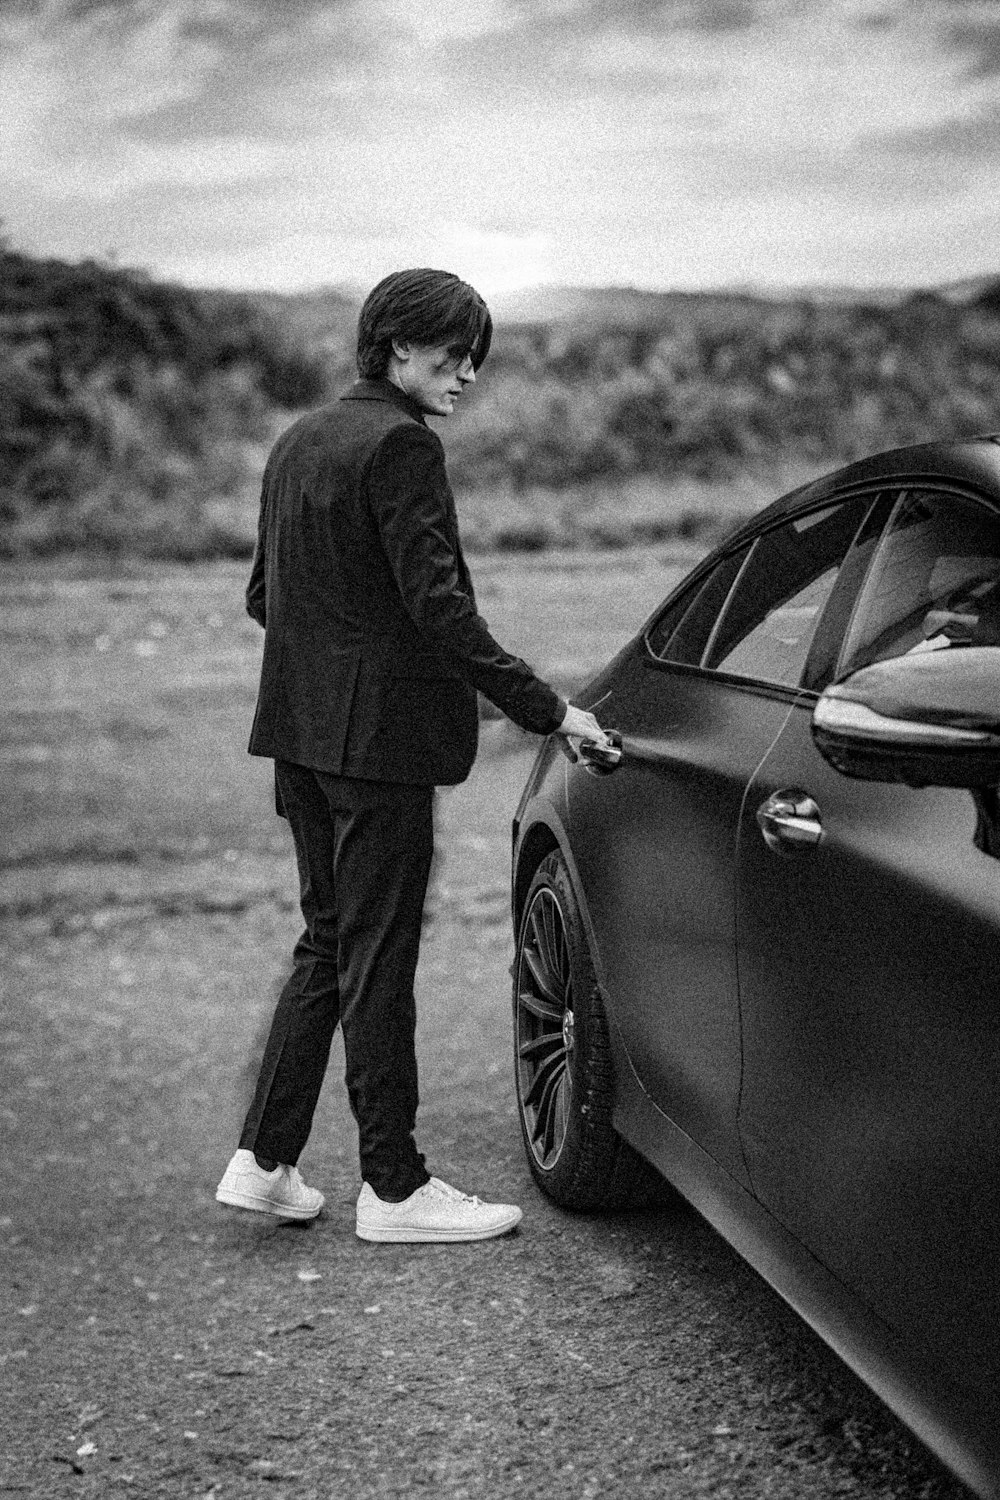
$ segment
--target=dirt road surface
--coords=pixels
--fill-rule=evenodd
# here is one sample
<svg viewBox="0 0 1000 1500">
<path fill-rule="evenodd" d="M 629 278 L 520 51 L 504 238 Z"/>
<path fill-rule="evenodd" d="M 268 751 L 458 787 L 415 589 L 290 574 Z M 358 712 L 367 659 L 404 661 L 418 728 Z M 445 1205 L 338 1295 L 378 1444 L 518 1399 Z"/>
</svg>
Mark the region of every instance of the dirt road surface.
<svg viewBox="0 0 1000 1500">
<path fill-rule="evenodd" d="M 535 1192 L 523 1161 L 510 1084 L 508 825 L 533 744 L 503 722 L 484 726 L 482 755 L 468 784 L 439 798 L 439 850 L 418 984 L 422 1094 L 419 1134 L 432 1170 L 468 1190 L 521 1202 L 525 1222 L 511 1238 L 471 1246 L 370 1246 L 352 1233 L 358 1171 L 338 1044 L 302 1172 L 328 1195 L 324 1216 L 306 1228 L 221 1209 L 212 1196 L 242 1116 L 248 1078 L 298 924 L 289 839 L 269 807 L 267 769 L 243 756 L 260 642 L 241 612 L 241 570 L 224 567 L 88 580 L 43 571 L 0 575 L 3 808 L 0 910 L 3 1343 L 0 1355 L 0 1493 L 37 1497 L 259 1497 L 603 1500 L 607 1497 L 954 1500 L 966 1494 L 693 1212 L 678 1203 L 631 1216 L 575 1217 L 558 1211 Z M 484 609 L 496 632 L 562 681 L 578 680 L 623 641 L 676 575 L 677 561 L 622 559 L 559 570 L 498 563 L 480 571 Z"/>
</svg>

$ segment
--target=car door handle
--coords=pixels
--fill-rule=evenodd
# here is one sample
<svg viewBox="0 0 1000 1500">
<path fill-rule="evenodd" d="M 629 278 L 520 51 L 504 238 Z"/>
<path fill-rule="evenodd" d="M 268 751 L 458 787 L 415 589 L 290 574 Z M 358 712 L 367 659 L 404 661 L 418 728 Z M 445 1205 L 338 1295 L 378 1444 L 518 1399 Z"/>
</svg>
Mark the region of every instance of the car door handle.
<svg viewBox="0 0 1000 1500">
<path fill-rule="evenodd" d="M 799 850 L 818 845 L 822 835 L 822 825 L 819 807 L 811 797 L 799 790 L 781 790 L 768 797 L 757 810 L 756 817 L 763 837 L 769 848 L 779 852 Z"/>
<path fill-rule="evenodd" d="M 586 740 L 580 742 L 578 749 L 580 761 L 591 774 L 598 776 L 608 775 L 620 766 L 624 758 L 624 752 L 621 733 L 614 730 L 605 730 L 612 743 L 608 745 Z"/>
</svg>

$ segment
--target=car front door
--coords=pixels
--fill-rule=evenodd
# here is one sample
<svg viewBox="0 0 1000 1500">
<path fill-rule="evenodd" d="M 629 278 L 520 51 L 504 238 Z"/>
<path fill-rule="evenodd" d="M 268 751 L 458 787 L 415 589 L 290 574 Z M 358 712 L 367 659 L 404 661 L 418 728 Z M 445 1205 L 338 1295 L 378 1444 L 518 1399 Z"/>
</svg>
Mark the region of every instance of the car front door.
<svg viewBox="0 0 1000 1500">
<path fill-rule="evenodd" d="M 1000 863 L 976 846 L 977 810 L 970 792 L 862 782 L 841 776 L 816 751 L 809 728 L 816 695 L 808 691 L 796 705 L 750 782 L 740 823 L 737 857 L 737 943 L 744 1058 L 739 1128 L 753 1188 L 766 1207 L 886 1322 L 980 1392 L 1000 1377 L 1000 986 Z M 884 530 L 860 537 L 820 626 L 805 680 L 814 687 L 872 661 L 912 651 L 948 650 L 1000 640 L 1000 516 L 973 498 L 924 487 L 896 493 L 883 514 Z"/>
<path fill-rule="evenodd" d="M 595 708 L 602 723 L 622 731 L 625 758 L 613 775 L 598 779 L 577 771 L 570 779 L 569 810 L 572 844 L 616 1023 L 634 1070 L 655 1103 L 738 1179 L 747 1182 L 737 1129 L 741 1053 L 735 949 L 734 849 L 746 784 L 788 717 L 818 614 L 870 499 L 854 499 L 770 526 L 759 536 L 719 559 L 652 627 L 618 666 L 610 693 Z"/>
</svg>

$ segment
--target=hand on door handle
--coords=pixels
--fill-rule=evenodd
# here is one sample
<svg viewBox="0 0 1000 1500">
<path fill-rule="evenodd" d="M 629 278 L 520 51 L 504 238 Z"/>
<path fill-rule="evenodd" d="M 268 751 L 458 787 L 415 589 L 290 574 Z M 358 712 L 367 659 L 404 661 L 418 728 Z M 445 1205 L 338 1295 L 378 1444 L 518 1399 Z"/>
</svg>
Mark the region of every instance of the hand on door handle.
<svg viewBox="0 0 1000 1500">
<path fill-rule="evenodd" d="M 614 730 L 605 730 L 611 744 L 602 744 L 598 742 L 584 740 L 579 743 L 578 752 L 580 761 L 590 773 L 599 776 L 608 775 L 619 767 L 624 757 L 621 734 Z"/>
<path fill-rule="evenodd" d="M 822 825 L 819 807 L 811 797 L 800 791 L 792 789 L 775 792 L 761 804 L 756 813 L 757 821 L 767 846 L 775 851 L 785 853 L 797 851 L 817 845 L 822 838 Z"/>
</svg>

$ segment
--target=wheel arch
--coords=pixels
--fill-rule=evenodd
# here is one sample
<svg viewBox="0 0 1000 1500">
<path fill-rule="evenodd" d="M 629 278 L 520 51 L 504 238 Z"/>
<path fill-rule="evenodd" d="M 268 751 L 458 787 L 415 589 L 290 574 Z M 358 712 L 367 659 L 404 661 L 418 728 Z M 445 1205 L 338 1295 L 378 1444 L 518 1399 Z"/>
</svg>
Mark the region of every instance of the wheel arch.
<svg viewBox="0 0 1000 1500">
<path fill-rule="evenodd" d="M 578 906 L 598 980 L 606 1001 L 608 1000 L 602 961 L 590 916 L 589 908 L 566 828 L 554 810 L 548 804 L 534 809 L 529 808 L 522 823 L 514 855 L 512 875 L 512 913 L 515 938 L 520 926 L 526 896 L 535 872 L 548 854 L 557 851 L 563 858 Z"/>
<path fill-rule="evenodd" d="M 549 824 L 539 819 L 521 836 L 516 853 L 512 884 L 512 912 L 515 934 L 519 928 L 529 887 L 536 871 L 547 855 L 555 850 L 565 853 L 564 847 Z"/>
</svg>

